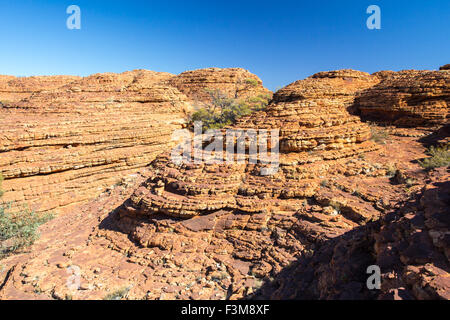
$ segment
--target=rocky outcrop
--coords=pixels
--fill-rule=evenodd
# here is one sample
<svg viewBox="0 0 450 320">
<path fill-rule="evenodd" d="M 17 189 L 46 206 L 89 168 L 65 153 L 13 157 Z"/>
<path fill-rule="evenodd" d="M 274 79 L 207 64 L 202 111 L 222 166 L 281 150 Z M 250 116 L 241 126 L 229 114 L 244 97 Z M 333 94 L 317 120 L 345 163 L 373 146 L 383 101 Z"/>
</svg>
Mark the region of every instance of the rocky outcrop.
<svg viewBox="0 0 450 320">
<path fill-rule="evenodd" d="M 313 196 L 319 188 L 321 177 L 326 176 L 329 170 L 337 168 L 331 164 L 336 160 L 358 155 L 377 148 L 376 144 L 370 141 L 370 129 L 356 117 L 349 114 L 346 109 L 353 101 L 356 93 L 376 83 L 378 79 L 367 74 L 350 70 L 317 74 L 305 80 L 296 82 L 277 92 L 272 102 L 265 111 L 240 119 L 233 129 L 237 130 L 258 129 L 279 129 L 280 168 L 277 173 L 271 176 L 265 176 L 261 173 L 267 168 L 264 164 L 249 165 L 237 163 L 222 165 L 203 163 L 195 164 L 185 163 L 178 166 L 174 165 L 169 153 L 158 158 L 152 165 L 153 173 L 146 185 L 140 188 L 130 200 L 131 206 L 149 214 L 161 212 L 174 216 L 187 218 L 220 210 L 240 210 L 253 213 L 263 212 L 277 203 L 281 203 L 280 199 L 302 199 Z M 226 159 L 234 154 L 218 154 L 219 158 Z"/>
<path fill-rule="evenodd" d="M 348 70 L 338 70 L 340 71 L 322 72 L 314 75 L 304 80 L 297 81 L 278 91 L 274 96 L 272 104 L 264 112 L 241 119 L 235 127 L 245 129 L 280 129 L 280 151 L 285 154 L 298 153 L 295 158 L 300 162 L 312 162 L 316 157 L 306 152 L 312 152 L 316 156 L 323 159 L 339 158 L 357 154 L 356 150 L 350 151 L 354 147 L 363 147 L 367 145 L 366 141 L 370 138 L 370 129 L 362 123 L 358 117 L 349 115 L 347 109 L 353 102 L 357 93 L 378 83 L 378 79 L 363 72 Z"/>
<path fill-rule="evenodd" d="M 448 222 L 446 218 L 448 172 L 442 169 L 429 175 L 416 161 L 425 157 L 426 148 L 418 137 L 415 129 L 402 128 L 404 134 L 391 135 L 388 130 L 383 144 L 371 141 L 371 128 L 352 114 L 356 99 L 392 76 L 390 72 L 374 75 L 351 70 L 320 73 L 296 82 L 277 92 L 267 109 L 239 120 L 233 130 L 279 129 L 279 170 L 269 170 L 268 158 L 262 157 L 258 163 L 250 163 L 248 156 L 235 151 L 210 153 L 206 159 L 242 158 L 244 162 L 218 163 L 178 163 L 171 157 L 170 146 L 147 167 L 109 188 L 98 197 L 56 218 L 41 228 L 42 236 L 29 251 L 1 260 L 5 268 L 0 269 L 0 299 L 100 299 L 119 290 L 129 299 L 293 299 L 307 299 L 448 298 Z M 170 87 L 177 103 L 169 108 L 181 108 L 185 101 L 196 100 L 187 92 L 169 85 L 173 77 L 161 75 L 161 79 L 146 85 L 124 74 L 123 83 L 108 74 L 107 88 L 115 106 L 135 104 L 138 98 L 143 106 L 166 105 L 166 101 L 155 93 L 160 86 L 168 86 L 161 92 L 168 93 Z M 85 105 L 107 104 L 91 80 L 92 94 L 81 85 L 66 87 L 75 98 L 67 99 L 72 107 L 86 100 Z M 382 290 L 369 290 L 366 285 L 369 265 L 380 265 L 382 273 Z M 27 101 L 22 101 L 15 110 L 41 110 Z M 79 283 L 69 287 L 67 278 L 77 269 Z M 439 131 L 433 139 L 441 141 L 446 131 Z M 53 102 L 41 105 L 46 110 L 52 110 Z M 206 151 L 196 148 L 190 149 L 206 156 Z M 133 135 L 141 137 L 140 127 Z M 139 89 L 131 91 L 133 82 Z M 36 94 L 28 99 L 38 99 Z"/>
<path fill-rule="evenodd" d="M 441 71 L 420 71 L 412 70 L 396 72 L 388 71 L 380 72 L 373 74 L 381 79 L 380 83 L 360 93 L 354 107 L 363 119 L 378 121 L 399 126 L 413 127 L 418 126 L 434 126 L 448 123 L 450 96 L 450 72 L 444 69 Z"/>
<path fill-rule="evenodd" d="M 43 76 L 23 77 L 19 77 L 0 75 L 0 104 L 7 105 L 11 103 L 17 102 L 29 96 L 34 93 L 55 89 L 69 83 L 80 79 L 80 77 L 74 76 Z"/>
<path fill-rule="evenodd" d="M 121 178 L 150 163 L 161 150 L 170 146 L 170 137 L 173 130 L 181 127 L 185 111 L 188 106 L 187 97 L 174 88 L 166 85 L 157 84 L 168 76 L 146 71 L 136 71 L 120 74 L 99 74 L 80 79 L 58 88 L 35 93 L 15 104 L 3 106 L 0 111 L 3 119 L 0 141 L 0 162 L 1 172 L 5 179 L 3 186 L 6 193 L 2 200 L 26 203 L 38 211 L 45 211 L 63 208 L 95 197 L 109 186 L 119 182 Z"/>
<path fill-rule="evenodd" d="M 264 164 L 235 163 L 225 164 L 175 164 L 169 154 L 160 155 L 147 170 L 147 179 L 112 216 L 113 224 L 138 244 L 157 253 L 155 257 L 170 256 L 169 261 L 176 273 L 187 266 L 196 274 L 208 275 L 213 282 L 212 289 L 228 292 L 220 297 L 239 298 L 251 294 L 263 281 L 277 274 L 300 257 L 310 255 L 318 245 L 378 218 L 382 209 L 375 205 L 380 198 L 373 189 L 355 191 L 351 181 L 362 175 L 368 179 L 384 179 L 387 169 L 382 165 L 374 166 L 358 155 L 374 153 L 379 147 L 370 140 L 370 128 L 347 112 L 347 107 L 352 104 L 356 93 L 378 82 L 377 78 L 361 72 L 347 70 L 338 72 L 322 73 L 295 83 L 278 92 L 266 110 L 241 119 L 233 129 L 280 129 L 280 168 L 274 175 L 262 175 Z M 202 293 L 184 297 L 199 298 L 211 297 L 213 291 L 206 290 Z M 383 199 L 388 207 L 390 199 Z"/>
<path fill-rule="evenodd" d="M 450 221 L 448 211 L 450 204 L 450 170 L 442 167 L 431 174 L 422 192 L 415 203 L 406 206 L 395 215 L 387 216 L 382 220 L 380 230 L 374 235 L 375 241 L 376 264 L 380 266 L 383 274 L 380 299 L 417 299 L 421 300 L 442 299 L 450 300 Z"/>
<path fill-rule="evenodd" d="M 418 300 L 450 299 L 449 260 L 449 228 L 448 209 L 450 202 L 450 193 L 449 172 L 447 168 L 442 168 L 430 174 L 421 192 L 402 203 L 390 213 L 386 213 L 380 220 L 355 229 L 327 242 L 316 251 L 312 257 L 303 257 L 278 274 L 275 280 L 267 283 L 251 297 L 270 299 L 372 299 Z M 381 290 L 369 290 L 366 283 L 368 277 L 367 266 L 377 265 L 381 271 Z"/>
<path fill-rule="evenodd" d="M 209 90 L 217 90 L 231 98 L 239 98 L 244 99 L 261 95 L 271 95 L 271 91 L 262 86 L 262 81 L 255 75 L 246 70 L 239 68 L 219 69 L 221 68 L 208 68 L 197 70 L 184 72 L 177 76 L 169 80 L 170 84 L 177 88 L 191 99 L 197 102 L 206 102 L 210 100 Z"/>
<path fill-rule="evenodd" d="M 182 128 L 187 114 L 192 108 L 193 101 L 168 82 L 179 77 L 170 74 L 143 70 L 137 70 L 118 74 L 111 73 L 97 74 L 82 78 L 76 77 L 42 77 L 20 78 L 4 77 L 0 87 L 0 102 L 15 97 L 1 106 L 2 130 L 0 136 L 0 168 L 5 180 L 3 186 L 6 192 L 3 201 L 8 202 L 25 203 L 38 211 L 59 210 L 95 197 L 108 187 L 117 183 L 124 177 L 149 164 L 158 154 L 172 146 L 171 136 L 174 130 Z M 229 74 L 231 82 L 237 77 L 231 77 L 236 71 L 216 71 Z M 214 86 L 214 79 L 206 83 L 203 87 Z M 188 90 L 191 84 L 187 83 L 183 86 Z"/>
<path fill-rule="evenodd" d="M 148 182 L 148 177 L 155 174 L 152 167 L 146 168 L 139 174 L 112 187 L 97 198 L 54 219 L 42 227 L 40 240 L 25 252 L 2 260 L 0 299 L 103 299 L 109 294 L 126 289 L 125 299 L 214 299 L 265 298 L 299 298 L 340 297 L 345 285 L 346 298 L 376 298 L 379 292 L 364 290 L 367 277 L 366 268 L 375 262 L 373 228 L 374 222 L 361 222 L 366 214 L 383 215 L 395 209 L 408 197 L 408 193 L 420 190 L 426 178 L 413 160 L 424 157 L 425 148 L 413 138 L 392 136 L 379 150 L 364 153 L 364 157 L 355 157 L 325 162 L 336 168 L 330 174 L 322 176 L 320 186 L 312 198 L 275 199 L 272 206 L 261 212 L 248 212 L 237 210 L 221 210 L 187 219 L 174 218 L 163 213 L 155 213 L 149 216 L 138 210 L 124 211 L 122 203 L 141 187 L 154 184 Z M 417 183 L 405 191 L 406 184 L 392 183 L 387 173 L 387 166 L 394 165 L 406 175 L 417 179 Z M 67 285 L 69 277 L 79 269 L 79 286 L 71 287 Z M 305 269 L 297 268 L 299 262 L 313 258 L 317 264 Z M 320 293 L 310 280 L 320 278 Z M 349 280 L 349 273 L 359 280 L 359 287 Z M 342 245 L 335 248 L 329 244 L 342 240 Z M 298 279 L 306 280 L 302 286 Z"/>
</svg>

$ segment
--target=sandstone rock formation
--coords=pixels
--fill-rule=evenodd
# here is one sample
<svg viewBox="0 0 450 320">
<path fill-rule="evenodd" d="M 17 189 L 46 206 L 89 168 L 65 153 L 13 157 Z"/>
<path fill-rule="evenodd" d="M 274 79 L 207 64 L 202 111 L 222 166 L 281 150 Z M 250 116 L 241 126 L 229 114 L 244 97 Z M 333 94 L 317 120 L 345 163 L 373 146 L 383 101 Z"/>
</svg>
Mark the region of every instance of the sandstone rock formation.
<svg viewBox="0 0 450 320">
<path fill-rule="evenodd" d="M 147 167 L 108 189 L 98 197 L 58 217 L 42 227 L 42 237 L 29 251 L 1 260 L 5 268 L 0 269 L 0 299 L 100 299 L 125 287 L 127 299 L 235 299 L 250 298 L 293 299 L 379 299 L 412 298 L 423 299 L 448 298 L 448 186 L 448 168 L 428 173 L 419 166 L 417 160 L 424 158 L 426 149 L 415 129 L 404 128 L 404 134 L 389 135 L 382 145 L 371 140 L 371 128 L 352 113 L 357 101 L 367 92 L 394 77 L 389 71 L 374 75 L 351 70 L 321 72 L 278 91 L 267 109 L 239 120 L 231 129 L 279 129 L 279 169 L 266 176 L 268 163 L 248 163 L 248 155 L 243 163 L 174 163 L 169 151 L 160 155 Z M 73 100 L 56 93 L 48 102 L 61 97 L 60 103 L 96 105 L 97 95 L 103 98 L 113 95 L 116 108 L 124 100 L 133 105 L 138 98 L 150 105 L 167 104 L 155 88 L 165 85 L 164 94 L 170 91 L 177 103 L 169 107 L 175 115 L 187 101 L 195 101 L 203 89 L 189 90 L 185 74 L 182 81 L 165 75 L 148 86 L 134 80 L 139 76 L 126 74 L 120 82 L 117 76 L 96 76 L 112 91 L 105 95 L 94 92 L 102 87 L 91 80 L 84 84 L 65 86 L 74 96 Z M 381 265 L 382 290 L 368 290 L 366 268 L 374 264 Z M 80 286 L 71 289 L 66 283 L 73 267 L 79 268 Z M 36 94 L 20 102 L 16 111 L 37 110 L 30 102 L 41 94 Z M 422 103 L 439 107 L 432 95 L 426 94 Z M 233 151 L 213 154 L 219 159 L 239 155 Z M 198 77 L 191 76 L 193 88 L 203 88 Z M 441 129 L 433 139 L 442 141 L 447 131 Z M 52 111 L 53 102 L 45 104 L 44 109 Z M 142 131 L 140 126 L 134 133 L 140 137 Z M 142 78 L 158 77 L 143 73 Z M 236 95 L 236 89 L 230 89 L 230 96 Z M 229 87 L 222 80 L 221 89 Z M 133 82 L 139 89 L 131 91 Z M 193 73 L 210 74 L 208 70 Z M 83 116 L 81 106 L 77 110 Z"/>
<path fill-rule="evenodd" d="M 450 299 L 449 260 L 449 231 L 448 208 L 450 204 L 449 168 L 442 168 L 430 174 L 422 191 L 410 198 L 393 211 L 382 216 L 380 220 L 355 229 L 350 232 L 325 243 L 312 257 L 303 257 L 279 274 L 274 281 L 266 283 L 259 291 L 254 294 L 252 298 L 293 299 L 382 299 L 411 300 Z M 382 274 L 380 290 L 368 290 L 366 284 L 367 277 L 366 268 L 372 264 L 380 267 Z"/>
<path fill-rule="evenodd" d="M 243 99 L 264 94 L 271 94 L 271 91 L 262 86 L 262 81 L 255 75 L 246 70 L 239 68 L 219 69 L 221 68 L 209 68 L 184 72 L 177 76 L 170 79 L 168 83 L 177 88 L 191 99 L 197 102 L 208 101 L 210 97 L 207 90 L 219 90 L 224 94 L 231 98 L 241 98 Z"/>
<path fill-rule="evenodd" d="M 380 83 L 360 93 L 358 98 L 355 103 L 355 107 L 364 119 L 380 121 L 386 123 L 401 126 L 413 127 L 420 126 L 433 126 L 448 123 L 450 98 L 450 72 L 444 69 L 440 69 L 443 71 L 420 71 L 412 70 L 396 72 L 388 71 L 380 72 L 373 74 L 381 79 Z"/>
<path fill-rule="evenodd" d="M 320 176 L 325 176 L 329 170 L 337 168 L 330 161 L 357 155 L 377 148 L 373 142 L 369 141 L 370 133 L 369 127 L 347 112 L 346 108 L 352 104 L 356 93 L 376 83 L 378 79 L 367 74 L 350 70 L 317 74 L 305 80 L 296 82 L 277 92 L 267 110 L 249 116 L 238 121 L 234 129 L 279 129 L 280 169 L 277 174 L 268 177 L 260 176 L 264 165 L 243 165 L 238 163 L 222 165 L 204 163 L 175 166 L 170 158 L 170 154 L 163 155 L 152 164 L 155 173 L 149 178 L 148 185 L 141 187 L 131 199 L 132 205 L 145 213 L 162 212 L 173 216 L 186 218 L 223 209 L 238 210 L 257 213 L 266 210 L 275 204 L 283 203 L 280 199 L 294 199 L 310 197 L 315 194 L 321 181 Z"/>
<path fill-rule="evenodd" d="M 336 279 L 346 285 L 344 274 L 353 269 L 356 276 L 366 279 L 366 262 L 372 264 L 374 259 L 369 246 L 359 246 L 352 229 L 369 239 L 372 223 L 351 222 L 356 218 L 351 212 L 377 212 L 381 215 L 396 209 L 397 204 L 408 197 L 404 184 L 393 184 L 385 173 L 392 162 L 399 170 L 417 178 L 417 184 L 410 189 L 419 191 L 425 178 L 418 166 L 409 160 L 423 157 L 425 148 L 413 138 L 393 136 L 387 144 L 360 157 L 336 160 L 336 175 L 323 176 L 325 182 L 314 196 L 306 199 L 279 199 L 267 213 L 250 213 L 237 210 L 222 210 L 188 219 L 178 219 L 159 213 L 149 217 L 136 211 L 124 213 L 122 203 L 154 173 L 152 168 L 146 168 L 135 177 L 113 187 L 96 199 L 49 222 L 41 228 L 41 239 L 27 252 L 3 259 L 0 271 L 0 299 L 102 299 L 118 290 L 128 289 L 125 299 L 233 299 L 257 297 L 288 298 L 303 297 L 320 298 L 320 293 L 308 295 L 316 286 L 303 287 L 295 280 L 316 278 L 313 268 L 297 274 L 290 271 L 290 265 L 295 266 L 297 261 L 318 255 L 313 254 L 335 239 L 347 238 L 349 244 L 336 251 L 343 253 L 333 262 L 324 255 L 316 261 L 320 264 L 317 275 L 329 264 L 337 269 Z M 80 287 L 74 289 L 67 286 L 68 277 L 73 274 L 74 267 L 80 269 Z M 321 285 L 331 290 L 336 282 L 330 280 L 329 273 L 323 273 Z M 346 290 L 354 296 L 369 293 L 352 289 L 355 285 L 349 284 Z M 362 255 L 371 259 L 356 259 Z M 336 292 L 342 292 L 340 287 L 336 286 Z M 349 257 L 355 258 L 351 265 Z M 290 289 L 296 288 L 298 295 Z"/>
<path fill-rule="evenodd" d="M 427 300 L 432 299 L 450 299 L 450 222 L 449 218 L 450 198 L 450 168 L 442 168 L 432 173 L 416 202 L 403 208 L 399 215 L 389 216 L 382 220 L 380 231 L 375 234 L 375 250 L 377 257 L 376 263 L 383 269 L 382 285 L 380 299 L 390 299 L 394 298 Z"/>
<path fill-rule="evenodd" d="M 19 77 L 0 75 L 0 103 L 7 105 L 10 103 L 18 102 L 22 99 L 27 97 L 34 93 L 55 89 L 69 83 L 80 79 L 80 77 L 72 76 L 43 76 L 23 77 Z"/>
<path fill-rule="evenodd" d="M 1 106 L 0 114 L 3 121 L 0 137 L 0 168 L 5 181 L 3 186 L 6 192 L 3 201 L 27 204 L 39 211 L 57 210 L 94 198 L 108 187 L 118 182 L 124 177 L 149 164 L 157 155 L 171 146 L 171 133 L 184 126 L 186 114 L 192 107 L 193 101 L 169 83 L 170 79 L 175 82 L 178 76 L 144 70 L 136 70 L 120 74 L 106 73 L 82 78 L 61 76 L 21 78 L 5 77 L 0 79 L 0 101 L 4 101 Z M 219 73 L 226 73 L 230 78 L 224 83 L 215 83 L 219 78 L 204 80 L 198 79 L 191 91 L 189 82 L 184 85 L 184 75 L 179 76 L 181 80 L 176 83 L 190 92 L 198 92 L 210 85 L 226 91 L 238 77 L 234 73 L 251 77 L 250 73 L 241 69 L 213 70 Z M 266 91 L 260 82 L 257 87 L 262 91 Z M 202 70 L 192 72 L 202 74 Z"/>
</svg>

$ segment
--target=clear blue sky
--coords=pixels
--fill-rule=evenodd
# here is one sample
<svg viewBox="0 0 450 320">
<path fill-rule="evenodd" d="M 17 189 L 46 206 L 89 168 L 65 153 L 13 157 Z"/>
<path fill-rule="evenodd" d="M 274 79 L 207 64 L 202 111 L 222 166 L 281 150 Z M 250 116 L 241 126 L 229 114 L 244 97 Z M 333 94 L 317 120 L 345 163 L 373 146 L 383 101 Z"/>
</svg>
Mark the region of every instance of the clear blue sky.
<svg viewBox="0 0 450 320">
<path fill-rule="evenodd" d="M 333 1 L 317 0 L 304 1 L 226 0 L 141 1 L 51 0 L 0 0 L 0 74 L 25 75 L 41 75 L 62 74 L 85 75 L 100 72 L 120 72 L 139 68 L 176 73 L 206 67 L 242 67 L 260 76 L 268 88 L 274 89 L 320 71 L 349 68 L 370 72 L 381 70 L 433 69 L 450 62 L 450 0 L 337 0 Z M 81 8 L 82 30 L 70 30 L 66 28 L 66 8 L 73 3 Z M 382 30 L 366 29 L 366 8 L 372 4 L 381 6 Z"/>
</svg>

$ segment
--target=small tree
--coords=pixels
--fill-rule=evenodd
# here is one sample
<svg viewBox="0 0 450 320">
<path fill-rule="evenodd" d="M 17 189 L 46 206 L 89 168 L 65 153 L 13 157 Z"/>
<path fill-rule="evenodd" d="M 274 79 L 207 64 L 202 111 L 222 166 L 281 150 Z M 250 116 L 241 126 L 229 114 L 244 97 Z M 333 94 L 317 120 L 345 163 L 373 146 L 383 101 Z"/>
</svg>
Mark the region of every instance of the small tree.
<svg viewBox="0 0 450 320">
<path fill-rule="evenodd" d="M 432 146 L 428 149 L 427 154 L 431 156 L 422 161 L 418 161 L 420 165 L 427 170 L 431 170 L 436 168 L 450 166 L 450 144 L 446 144 L 439 146 Z"/>
<path fill-rule="evenodd" d="M 237 86 L 235 94 L 235 98 L 236 100 L 239 96 L 240 92 L 249 90 L 249 89 L 258 87 L 260 83 L 259 82 L 258 80 L 251 78 L 247 78 L 237 82 Z"/>
<path fill-rule="evenodd" d="M 271 95 L 260 95 L 244 100 L 229 98 L 219 90 L 206 90 L 210 96 L 210 103 L 193 113 L 190 119 L 191 125 L 197 121 L 202 121 L 204 130 L 213 129 L 219 129 L 235 123 L 238 118 L 248 115 L 255 111 L 263 110 L 267 105 Z"/>
<path fill-rule="evenodd" d="M 0 204 L 0 259 L 6 256 L 34 243 L 39 238 L 38 227 L 49 220 L 53 217 L 51 214 L 45 214 L 40 216 L 25 208 L 16 212 L 12 211 L 10 205 L 7 206 Z M 3 194 L 1 187 L 1 183 L 4 179 L 0 174 L 0 199 Z"/>
</svg>

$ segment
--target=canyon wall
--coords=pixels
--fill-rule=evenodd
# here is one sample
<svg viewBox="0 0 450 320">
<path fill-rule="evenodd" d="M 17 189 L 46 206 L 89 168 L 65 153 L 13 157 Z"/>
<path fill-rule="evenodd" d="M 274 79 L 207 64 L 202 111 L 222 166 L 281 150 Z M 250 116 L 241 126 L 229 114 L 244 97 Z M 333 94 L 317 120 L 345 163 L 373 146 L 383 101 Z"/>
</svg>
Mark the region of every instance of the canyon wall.
<svg viewBox="0 0 450 320">
<path fill-rule="evenodd" d="M 386 227 L 380 231 L 382 218 L 395 216 L 406 223 L 395 224 L 400 228 L 412 228 L 398 208 L 412 190 L 420 190 L 425 174 L 413 160 L 425 149 L 412 139 L 394 140 L 385 145 L 371 141 L 371 128 L 350 113 L 360 95 L 383 82 L 379 76 L 352 70 L 340 70 L 320 73 L 291 84 L 276 93 L 271 103 L 265 110 L 240 119 L 231 129 L 279 129 L 279 170 L 271 175 L 262 174 L 267 163 L 250 164 L 248 155 L 243 163 L 192 163 L 187 159 L 181 164 L 174 163 L 169 153 L 162 154 L 149 166 L 146 179 L 123 205 L 112 214 L 113 225 L 152 254 L 148 256 L 139 255 L 139 261 L 159 271 L 149 281 L 148 288 L 158 287 L 169 273 L 159 267 L 159 258 L 164 256 L 171 274 L 179 274 L 175 285 L 167 284 L 170 290 L 163 290 L 170 298 L 172 292 L 186 298 L 226 298 L 341 299 L 408 298 L 398 294 L 403 285 L 394 281 L 386 281 L 382 292 L 368 290 L 365 284 L 367 266 L 376 264 L 384 266 L 384 279 L 395 277 L 400 271 L 399 282 L 404 281 L 411 298 L 445 298 L 449 285 L 445 280 L 447 273 L 440 265 L 443 255 L 442 235 L 448 230 L 448 225 L 429 226 L 439 243 L 425 248 L 416 242 L 427 233 L 426 227 L 416 235 L 402 239 L 394 238 L 399 233 L 385 221 Z M 426 278 L 419 261 L 440 274 L 439 279 Z M 437 115 L 441 110 L 432 97 L 425 95 L 425 105 L 434 106 Z M 399 175 L 410 177 L 411 189 L 405 190 L 405 182 L 395 182 Z M 222 159 L 237 156 L 236 150 L 230 155 L 226 150 L 212 157 Z M 204 287 L 194 281 L 195 276 L 206 277 L 208 286 Z M 387 255 L 400 255 L 400 260 L 388 261 Z M 436 286 L 421 295 L 420 290 L 431 285 Z M 439 252 L 439 259 L 432 258 L 433 252 Z M 443 219 L 440 211 L 435 214 L 436 219 Z M 183 291 L 191 280 L 194 285 Z"/>
<path fill-rule="evenodd" d="M 426 172 L 417 161 L 427 157 L 425 140 L 447 142 L 448 71 L 420 71 L 366 73 L 352 70 L 321 72 L 293 83 L 278 91 L 267 108 L 240 119 L 228 129 L 244 130 L 279 129 L 279 149 L 278 170 L 274 170 L 263 156 L 258 163 L 249 163 L 248 153 L 241 163 L 191 163 L 185 154 L 183 163 L 175 163 L 171 157 L 170 132 L 183 126 L 184 113 L 209 100 L 205 89 L 219 89 L 232 98 L 267 94 L 258 79 L 241 69 L 203 69 L 175 76 L 147 71 L 134 71 L 118 75 L 106 74 L 77 79 L 45 92 L 34 92 L 2 107 L 1 113 L 8 124 L 2 128 L 0 156 L 7 194 L 36 204 L 45 209 L 72 206 L 79 200 L 85 203 L 41 227 L 42 237 L 28 252 L 3 259 L 4 272 L 0 270 L 0 298 L 100 299 L 126 287 L 128 299 L 449 299 L 449 274 L 448 167 Z M 382 288 L 370 291 L 366 284 L 369 265 L 381 266 Z M 81 269 L 81 286 L 75 289 L 68 288 L 66 268 L 74 265 Z M 427 128 L 402 128 L 404 134 L 361 121 L 359 115 L 393 127 L 413 123 Z M 236 150 L 212 153 L 215 159 L 237 158 L 243 155 Z M 379 130 L 386 130 L 381 141 L 373 136 Z M 431 135 L 433 128 L 443 127 Z M 114 185 L 123 176 L 129 177 Z"/>
<path fill-rule="evenodd" d="M 409 70 L 397 72 L 387 71 L 378 72 L 373 74 L 381 79 L 380 83 L 360 93 L 358 98 L 355 102 L 355 106 L 362 118 L 394 125 L 407 127 L 428 126 L 434 126 L 448 123 L 449 119 L 450 89 L 450 71 L 444 68 L 439 71 L 425 71 Z"/>
<path fill-rule="evenodd" d="M 5 179 L 3 186 L 5 194 L 1 201 L 27 205 L 38 211 L 60 210 L 93 198 L 128 175 L 147 165 L 159 154 L 172 146 L 171 135 L 174 130 L 184 127 L 186 116 L 194 106 L 194 101 L 170 83 L 175 83 L 183 90 L 197 98 L 210 86 L 230 93 L 236 89 L 236 79 L 255 78 L 259 81 L 252 92 L 267 92 L 259 78 L 242 69 L 208 69 L 189 72 L 196 80 L 195 85 L 183 75 L 177 76 L 167 73 L 139 70 L 117 74 L 111 73 L 97 74 L 83 78 L 64 76 L 18 78 L 4 75 L 0 79 L 0 116 L 2 123 L 0 134 L 0 171 Z M 202 77 L 206 74 L 226 73 L 230 78 L 213 77 Z"/>
</svg>

